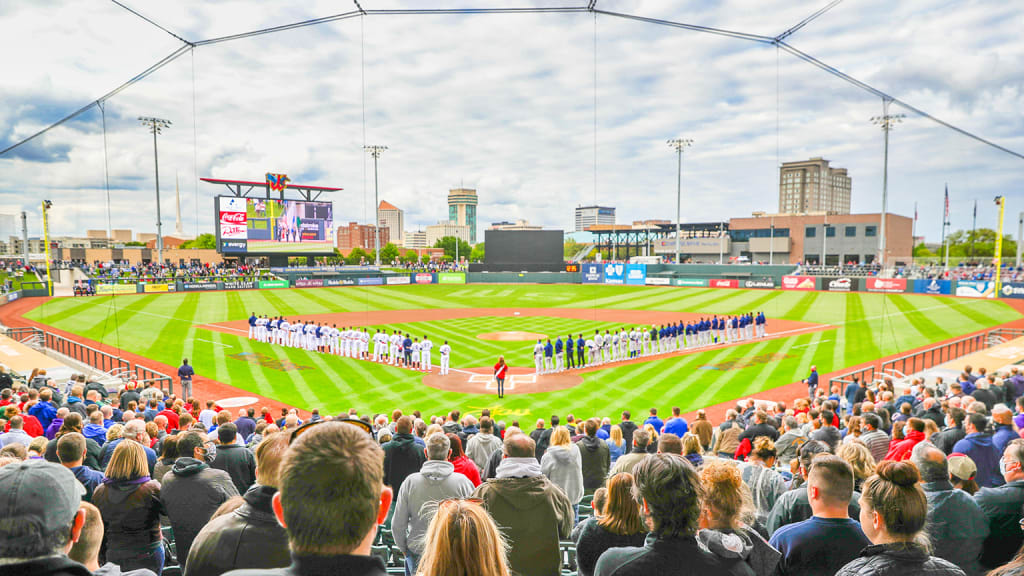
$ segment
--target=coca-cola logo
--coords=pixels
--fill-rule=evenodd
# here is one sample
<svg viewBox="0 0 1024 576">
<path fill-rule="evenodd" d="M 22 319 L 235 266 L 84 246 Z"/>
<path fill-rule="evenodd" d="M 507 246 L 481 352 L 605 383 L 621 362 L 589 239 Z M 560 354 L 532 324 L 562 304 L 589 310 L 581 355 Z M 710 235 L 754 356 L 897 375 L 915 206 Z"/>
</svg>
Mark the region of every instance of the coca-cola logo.
<svg viewBox="0 0 1024 576">
<path fill-rule="evenodd" d="M 220 212 L 221 224 L 239 224 L 244 225 L 247 221 L 247 214 L 244 212 Z"/>
</svg>

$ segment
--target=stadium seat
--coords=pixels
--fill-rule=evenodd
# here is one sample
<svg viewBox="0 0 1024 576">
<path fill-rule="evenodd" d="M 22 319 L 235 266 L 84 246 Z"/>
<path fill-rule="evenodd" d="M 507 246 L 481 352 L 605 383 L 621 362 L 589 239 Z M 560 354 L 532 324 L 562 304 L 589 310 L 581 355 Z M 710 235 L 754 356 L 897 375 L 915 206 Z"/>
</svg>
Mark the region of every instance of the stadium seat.
<svg viewBox="0 0 1024 576">
<path fill-rule="evenodd" d="M 592 495 L 587 495 L 583 496 L 583 497 L 579 503 L 582 507 L 584 505 L 588 506 L 591 506 L 594 498 L 595 497 L 591 494 Z"/>
<path fill-rule="evenodd" d="M 385 546 L 371 546 L 371 554 L 372 556 L 380 558 L 382 562 L 386 565 L 388 564 L 388 559 L 390 555 L 390 551 L 389 547 Z"/>
<path fill-rule="evenodd" d="M 562 560 L 562 575 L 565 576 L 571 574 L 575 575 L 578 568 L 576 556 L 576 544 L 570 540 L 562 540 L 559 544 Z"/>
</svg>

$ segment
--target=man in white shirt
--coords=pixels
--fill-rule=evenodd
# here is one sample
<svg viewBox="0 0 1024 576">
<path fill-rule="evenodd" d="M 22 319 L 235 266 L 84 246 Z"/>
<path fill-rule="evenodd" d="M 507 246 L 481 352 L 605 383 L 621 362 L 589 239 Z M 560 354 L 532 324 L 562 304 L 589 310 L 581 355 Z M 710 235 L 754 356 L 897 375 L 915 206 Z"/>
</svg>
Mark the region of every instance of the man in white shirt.
<svg viewBox="0 0 1024 576">
<path fill-rule="evenodd" d="M 360 358 L 364 360 L 369 359 L 369 347 L 370 335 L 367 329 L 365 327 L 360 334 L 360 339 L 361 351 Z"/>
<path fill-rule="evenodd" d="M 447 375 L 449 371 L 450 356 L 451 352 L 451 348 L 446 340 L 439 349 L 440 355 L 440 375 Z"/>
<path fill-rule="evenodd" d="M 430 372 L 432 368 L 432 364 L 431 351 L 433 344 L 426 335 L 425 335 L 421 345 L 421 359 L 422 371 Z"/>
<path fill-rule="evenodd" d="M 421 369 L 420 358 L 421 357 L 422 345 L 418 339 L 414 339 L 412 346 L 412 353 L 411 364 L 408 368 L 417 369 Z"/>
<path fill-rule="evenodd" d="M 372 359 L 374 362 L 378 362 L 380 357 L 380 337 L 381 333 L 379 328 L 373 336 Z"/>
<path fill-rule="evenodd" d="M 278 328 L 276 338 L 276 343 L 279 345 L 286 345 L 287 341 L 287 338 L 290 333 L 291 324 L 287 320 L 282 318 L 278 323 Z"/>
</svg>

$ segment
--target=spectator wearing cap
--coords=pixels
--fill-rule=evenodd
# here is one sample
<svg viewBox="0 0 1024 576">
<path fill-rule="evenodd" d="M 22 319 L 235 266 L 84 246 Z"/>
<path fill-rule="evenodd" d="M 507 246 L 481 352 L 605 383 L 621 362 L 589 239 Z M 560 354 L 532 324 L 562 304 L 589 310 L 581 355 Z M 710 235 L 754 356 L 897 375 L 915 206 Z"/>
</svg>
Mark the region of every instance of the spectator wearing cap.
<svg viewBox="0 0 1024 576">
<path fill-rule="evenodd" d="M 480 432 L 471 436 L 466 444 L 465 451 L 467 455 L 476 465 L 481 474 L 486 470 L 488 459 L 495 450 L 499 450 L 502 445 L 502 439 L 494 434 L 494 421 L 489 417 L 483 416 L 479 422 Z"/>
<path fill-rule="evenodd" d="M 192 543 L 187 560 L 188 576 L 217 576 L 231 569 L 252 568 L 276 568 L 289 566 L 290 562 L 287 533 L 277 520 L 273 511 L 272 502 L 280 483 L 280 470 L 281 462 L 288 447 L 289 434 L 277 433 L 271 435 L 256 447 L 256 483 L 243 495 L 244 503 L 236 510 L 213 519 L 203 527 Z"/>
<path fill-rule="evenodd" d="M 934 555 L 956 564 L 969 576 L 980 576 L 984 571 L 979 562 L 983 544 L 989 533 L 988 519 L 971 496 L 962 490 L 956 490 L 949 481 L 949 471 L 947 459 L 943 452 L 928 442 L 922 442 L 913 447 L 911 460 L 917 467 L 921 476 L 921 484 L 928 502 L 928 536 L 932 545 Z"/>
<path fill-rule="evenodd" d="M 228 576 L 316 576 L 330 574 L 347 574 L 365 576 L 387 576 L 385 564 L 377 557 L 369 555 L 378 527 L 386 519 L 392 499 L 392 491 L 383 482 L 383 452 L 365 428 L 345 421 L 323 421 L 290 438 L 291 444 L 285 453 L 279 473 L 279 492 L 274 495 L 272 508 L 279 522 L 286 527 L 291 554 L 291 564 L 285 568 L 232 570 Z"/>
<path fill-rule="evenodd" d="M 966 419 L 964 424 L 966 436 L 954 445 L 953 452 L 962 453 L 970 457 L 977 467 L 977 481 L 980 487 L 992 487 L 1003 483 L 1000 474 L 1000 454 L 996 449 L 992 441 L 992 436 L 984 432 L 988 421 L 985 415 L 972 412 Z"/>
<path fill-rule="evenodd" d="M 210 464 L 211 468 L 227 472 L 231 478 L 239 494 L 245 494 L 256 481 L 256 461 L 251 451 L 243 445 L 237 444 L 237 429 L 234 423 L 228 422 L 218 426 L 217 433 L 219 443 L 214 461 Z"/>
<path fill-rule="evenodd" d="M 999 462 L 999 468 L 1006 483 L 998 487 L 983 487 L 975 495 L 975 500 L 988 519 L 989 523 L 990 533 L 984 544 L 981 560 L 982 565 L 990 569 L 998 567 L 1011 559 L 1024 541 L 1024 537 L 1018 523 L 1024 503 L 1024 448 L 1024 439 L 1015 439 L 1008 444 Z"/>
<path fill-rule="evenodd" d="M 612 548 L 600 555 L 593 573 L 598 576 L 651 576 L 657 574 L 669 574 L 685 576 L 729 576 L 754 575 L 753 571 L 744 563 L 729 564 L 714 554 L 703 549 L 696 540 L 704 497 L 704 490 L 694 468 L 680 456 L 666 454 L 649 455 L 634 468 L 635 484 L 633 491 L 639 501 L 644 520 L 651 532 L 644 546 Z"/>
<path fill-rule="evenodd" d="M 197 432 L 179 433 L 178 446 L 179 457 L 170 471 L 163 477 L 162 496 L 175 536 L 178 559 L 185 565 L 192 542 L 198 533 L 221 504 L 231 498 L 239 495 L 231 478 L 226 472 L 210 468 L 205 461 L 207 450 L 204 438 Z"/>
<path fill-rule="evenodd" d="M 23 430 L 24 422 L 22 415 L 17 414 L 10 418 L 8 422 L 10 430 L 0 435 L 0 448 L 13 443 L 23 444 L 27 449 L 32 440 L 32 436 L 27 433 Z"/>
<path fill-rule="evenodd" d="M 0 574 L 10 575 L 55 576 L 92 576 L 86 567 L 68 558 L 67 554 L 80 535 L 86 515 L 81 506 L 82 488 L 71 471 L 59 465 L 37 459 L 9 464 L 0 468 L 0 520 Z"/>
<path fill-rule="evenodd" d="M 162 571 L 165 560 L 160 525 L 160 515 L 166 512 L 160 497 L 161 484 L 150 478 L 145 454 L 141 445 L 135 442 L 122 442 L 115 451 L 106 470 L 104 482 L 93 493 L 93 503 L 102 513 L 106 538 L 106 559 L 126 570 L 147 569 L 159 575 Z"/>
<path fill-rule="evenodd" d="M 57 442 L 57 455 L 62 465 L 72 471 L 76 478 L 85 488 L 84 501 L 90 502 L 94 491 L 104 480 L 104 474 L 83 465 L 87 452 L 86 439 L 79 433 L 72 432 L 62 436 Z"/>
<path fill-rule="evenodd" d="M 949 479 L 954 488 L 961 490 L 972 496 L 978 492 L 979 487 L 976 481 L 977 468 L 973 461 L 968 456 L 958 453 L 954 453 L 949 455 L 947 459 L 950 474 Z"/>
<path fill-rule="evenodd" d="M 994 427 L 994 431 L 992 437 L 993 445 L 999 453 L 1003 453 L 1006 446 L 1011 440 L 1021 437 L 1013 428 L 1013 415 L 1011 410 L 1004 404 L 996 404 L 992 409 L 992 420 Z"/>
<path fill-rule="evenodd" d="M 109 561 L 100 567 L 99 560 L 99 552 L 105 536 L 103 519 L 100 510 L 90 503 L 82 502 L 81 507 L 85 514 L 84 524 L 78 539 L 67 554 L 69 558 L 80 563 L 92 572 L 92 576 L 156 576 L 153 572 L 147 569 L 123 570 L 121 566 Z"/>
<path fill-rule="evenodd" d="M 536 576 L 560 576 L 561 558 L 558 540 L 570 538 L 574 515 L 571 504 L 563 491 L 545 477 L 534 455 L 536 450 L 533 440 L 523 434 L 504 439 L 504 458 L 497 469 L 497 476 L 476 488 L 472 496 L 481 499 L 510 544 L 509 564 L 514 572 Z"/>
</svg>

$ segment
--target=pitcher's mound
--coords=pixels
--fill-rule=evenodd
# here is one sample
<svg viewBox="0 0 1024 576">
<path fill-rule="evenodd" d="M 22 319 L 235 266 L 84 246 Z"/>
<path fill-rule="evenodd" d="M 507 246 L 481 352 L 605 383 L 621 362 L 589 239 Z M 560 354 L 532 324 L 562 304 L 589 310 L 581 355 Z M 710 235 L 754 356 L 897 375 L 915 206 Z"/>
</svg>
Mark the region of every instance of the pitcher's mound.
<svg viewBox="0 0 1024 576">
<path fill-rule="evenodd" d="M 583 378 L 575 372 L 564 372 L 552 374 L 536 375 L 528 368 L 510 367 L 505 383 L 505 394 L 510 395 L 536 393 L 562 390 L 577 386 L 583 382 Z M 477 394 L 497 394 L 497 385 L 493 378 L 493 367 L 479 367 L 466 370 L 452 371 L 447 376 L 441 376 L 436 369 L 423 377 L 423 384 L 433 388 L 453 392 Z"/>
<path fill-rule="evenodd" d="M 476 337 L 483 340 L 498 341 L 534 341 L 548 337 L 544 334 L 520 331 L 503 331 L 499 332 L 493 332 L 480 334 Z"/>
</svg>

